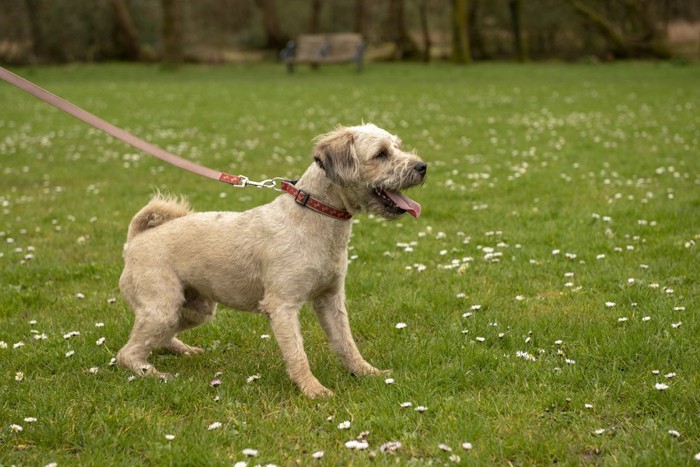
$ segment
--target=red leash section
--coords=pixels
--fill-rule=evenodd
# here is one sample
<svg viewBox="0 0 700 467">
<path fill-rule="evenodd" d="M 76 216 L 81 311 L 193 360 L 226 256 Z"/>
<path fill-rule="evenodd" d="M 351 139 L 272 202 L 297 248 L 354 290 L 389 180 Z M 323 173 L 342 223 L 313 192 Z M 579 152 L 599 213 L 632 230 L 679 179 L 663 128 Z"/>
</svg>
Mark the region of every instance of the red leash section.
<svg viewBox="0 0 700 467">
<path fill-rule="evenodd" d="M 182 158 L 143 140 L 116 126 L 51 93 L 0 66 L 0 78 L 21 89 L 33 96 L 106 133 L 136 148 L 161 160 L 184 170 L 238 187 L 253 186 L 259 188 L 270 188 L 287 192 L 294 197 L 297 204 L 336 219 L 347 220 L 352 217 L 350 213 L 325 204 L 305 192 L 294 187 L 293 182 L 277 178 L 269 179 L 259 182 L 251 181 L 247 177 L 233 175 L 208 168 Z M 281 181 L 281 187 L 277 189 L 277 180 Z"/>
<path fill-rule="evenodd" d="M 11 72 L 0 66 L 0 78 L 21 89 L 33 96 L 106 133 L 128 144 L 172 165 L 205 177 L 217 180 L 234 185 L 243 186 L 244 178 L 228 174 L 207 168 L 177 156 L 165 150 L 143 140 L 78 107 Z"/>
</svg>

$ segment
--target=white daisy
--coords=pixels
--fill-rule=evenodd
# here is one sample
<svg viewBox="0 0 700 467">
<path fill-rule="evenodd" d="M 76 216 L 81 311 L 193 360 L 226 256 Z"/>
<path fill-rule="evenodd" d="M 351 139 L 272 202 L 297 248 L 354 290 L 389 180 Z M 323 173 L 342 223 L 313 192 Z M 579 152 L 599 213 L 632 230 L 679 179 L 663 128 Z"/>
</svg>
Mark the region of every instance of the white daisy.
<svg viewBox="0 0 700 467">
<path fill-rule="evenodd" d="M 379 449 L 381 453 L 390 453 L 394 452 L 400 448 L 402 447 L 402 443 L 399 441 L 391 441 L 381 445 Z"/>
<path fill-rule="evenodd" d="M 247 457 L 257 457 L 259 453 L 258 454 L 258 450 L 249 448 L 245 448 L 247 449 L 243 449 L 242 454 L 246 456 Z"/>
<path fill-rule="evenodd" d="M 210 431 L 218 429 L 222 427 L 222 423 L 217 421 L 210 424 L 207 428 Z"/>
</svg>

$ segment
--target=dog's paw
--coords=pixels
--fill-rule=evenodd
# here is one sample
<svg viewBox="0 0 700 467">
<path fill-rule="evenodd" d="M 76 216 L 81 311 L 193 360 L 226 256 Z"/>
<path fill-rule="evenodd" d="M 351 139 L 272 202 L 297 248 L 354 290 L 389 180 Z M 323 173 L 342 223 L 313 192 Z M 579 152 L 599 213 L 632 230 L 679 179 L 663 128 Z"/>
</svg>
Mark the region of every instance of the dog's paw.
<svg viewBox="0 0 700 467">
<path fill-rule="evenodd" d="M 179 355 L 186 356 L 190 356 L 204 353 L 204 349 L 197 347 L 188 345 L 176 338 L 173 338 L 164 348 L 174 354 Z"/>
<path fill-rule="evenodd" d="M 309 386 L 301 388 L 304 395 L 312 399 L 321 398 L 331 397 L 335 394 L 331 390 L 325 387 L 319 383 L 318 385 Z"/>
<path fill-rule="evenodd" d="M 389 376 L 392 372 L 389 370 L 384 370 L 378 369 L 367 363 L 359 367 L 352 369 L 351 373 L 356 376 Z"/>
<path fill-rule="evenodd" d="M 182 355 L 185 356 L 190 356 L 194 355 L 203 354 L 204 353 L 204 349 L 199 347 L 188 346 L 188 349 L 183 352 Z"/>
</svg>

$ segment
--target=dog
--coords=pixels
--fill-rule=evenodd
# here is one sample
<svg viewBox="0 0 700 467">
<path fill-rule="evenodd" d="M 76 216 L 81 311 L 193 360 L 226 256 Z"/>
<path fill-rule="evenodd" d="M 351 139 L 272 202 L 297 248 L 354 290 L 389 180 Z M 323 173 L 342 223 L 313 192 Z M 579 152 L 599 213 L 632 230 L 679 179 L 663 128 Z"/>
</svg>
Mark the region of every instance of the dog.
<svg viewBox="0 0 700 467">
<path fill-rule="evenodd" d="M 420 216 L 421 206 L 400 192 L 424 183 L 428 165 L 416 154 L 402 150 L 400 138 L 372 124 L 358 126 L 338 128 L 316 138 L 313 153 L 314 161 L 294 186 L 286 182 L 285 192 L 269 203 L 243 212 L 193 212 L 185 201 L 157 194 L 131 220 L 124 249 L 124 269 L 119 281 L 120 291 L 135 314 L 134 327 L 127 342 L 117 354 L 117 364 L 143 376 L 169 377 L 147 361 L 151 351 L 161 348 L 180 355 L 201 354 L 203 349 L 185 344 L 178 337 L 180 332 L 213 320 L 218 302 L 236 310 L 259 312 L 268 317 L 290 378 L 306 396 L 313 398 L 333 395 L 312 373 L 303 345 L 299 319 L 300 308 L 309 301 L 333 349 L 347 369 L 356 376 L 386 374 L 367 362 L 361 355 L 352 336 L 345 304 L 345 280 L 348 261 L 347 250 L 352 224 L 350 217 L 358 213 L 370 213 L 393 220 L 407 212 L 414 217 Z"/>
</svg>

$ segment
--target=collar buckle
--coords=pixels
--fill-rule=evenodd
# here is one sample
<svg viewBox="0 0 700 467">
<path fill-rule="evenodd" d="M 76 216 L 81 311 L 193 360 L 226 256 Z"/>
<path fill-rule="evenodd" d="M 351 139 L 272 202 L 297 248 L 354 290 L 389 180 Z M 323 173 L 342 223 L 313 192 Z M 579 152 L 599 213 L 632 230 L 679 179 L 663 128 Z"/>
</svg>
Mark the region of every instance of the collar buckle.
<svg viewBox="0 0 700 467">
<path fill-rule="evenodd" d="M 295 196 L 295 202 L 301 206 L 305 208 L 311 196 L 310 193 L 309 193 L 299 189 Z"/>
</svg>

